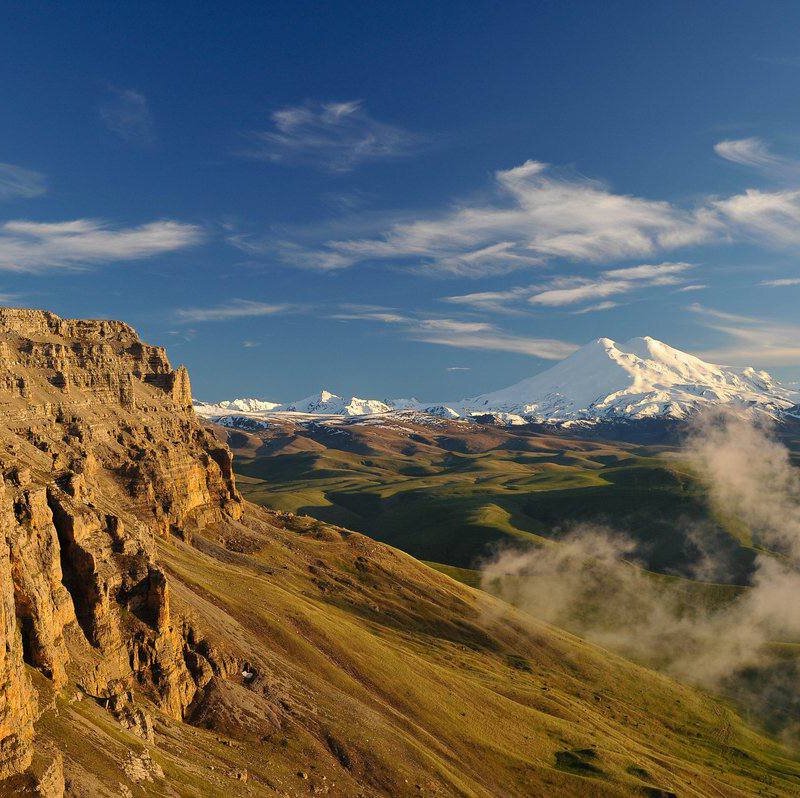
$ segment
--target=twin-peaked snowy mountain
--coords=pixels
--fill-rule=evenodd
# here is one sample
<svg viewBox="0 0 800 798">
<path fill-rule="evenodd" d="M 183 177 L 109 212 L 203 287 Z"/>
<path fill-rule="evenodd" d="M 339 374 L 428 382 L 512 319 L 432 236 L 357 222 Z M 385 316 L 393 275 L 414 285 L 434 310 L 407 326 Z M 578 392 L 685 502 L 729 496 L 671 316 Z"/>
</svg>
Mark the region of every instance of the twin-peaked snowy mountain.
<svg viewBox="0 0 800 798">
<path fill-rule="evenodd" d="M 790 408 L 797 400 L 796 393 L 780 385 L 766 372 L 747 368 L 742 370 L 711 364 L 650 337 L 639 337 L 620 344 L 606 338 L 596 339 L 546 371 L 507 388 L 457 402 L 455 407 L 463 412 L 504 412 L 541 420 L 684 418 L 709 405 L 728 405 L 740 409 L 756 408 L 773 414 Z"/>
<path fill-rule="evenodd" d="M 456 401 L 425 403 L 414 400 L 379 400 L 337 396 L 327 391 L 295 402 L 281 404 L 254 399 L 240 399 L 211 405 L 196 403 L 196 410 L 200 415 L 211 418 L 223 417 L 237 411 L 251 417 L 282 413 L 339 416 L 373 415 L 411 409 L 451 418 L 493 415 L 501 423 L 641 420 L 682 419 L 712 405 L 725 405 L 736 409 L 760 411 L 775 416 L 796 410 L 800 394 L 779 384 L 766 372 L 747 368 L 741 370 L 709 363 L 649 337 L 640 337 L 620 344 L 604 337 L 591 342 L 551 368 L 507 388 Z"/>
</svg>

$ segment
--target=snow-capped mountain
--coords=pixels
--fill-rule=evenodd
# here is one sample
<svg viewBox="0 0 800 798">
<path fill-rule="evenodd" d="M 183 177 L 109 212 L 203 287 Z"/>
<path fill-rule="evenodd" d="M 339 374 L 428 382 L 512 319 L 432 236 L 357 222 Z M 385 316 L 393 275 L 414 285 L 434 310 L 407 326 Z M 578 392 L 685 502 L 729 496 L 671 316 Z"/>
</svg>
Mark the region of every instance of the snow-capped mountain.
<svg viewBox="0 0 800 798">
<path fill-rule="evenodd" d="M 272 402 L 254 398 L 239 398 L 241 399 L 228 400 L 220 402 L 219 406 L 229 411 L 235 411 L 249 413 L 253 413 L 273 410 L 280 406 L 280 403 Z"/>
<path fill-rule="evenodd" d="M 389 412 L 392 408 L 387 404 L 378 400 L 361 398 L 353 396 L 345 398 L 325 390 L 297 401 L 274 408 L 284 412 L 294 412 L 308 414 L 337 415 L 349 416 L 364 415 Z"/>
<path fill-rule="evenodd" d="M 209 403 L 194 399 L 193 406 L 196 413 L 202 417 L 216 419 L 238 413 L 251 414 L 258 414 L 271 412 L 280 407 L 279 403 L 253 398 L 241 398 L 232 400 L 226 400 L 215 403 Z"/>
<path fill-rule="evenodd" d="M 373 399 L 365 399 L 353 396 L 343 397 L 323 389 L 318 393 L 293 402 L 279 403 L 250 398 L 227 400 L 216 403 L 194 402 L 195 411 L 203 417 L 215 419 L 231 416 L 233 410 L 251 416 L 268 415 L 276 413 L 290 413 L 314 415 L 357 416 L 384 413 L 399 409 L 396 405 Z M 400 406 L 406 408 L 411 400 L 400 400 Z"/>
<path fill-rule="evenodd" d="M 393 410 L 417 410 L 422 406 L 419 400 L 413 397 L 409 398 L 404 398 L 386 399 L 382 401 Z"/>
<path fill-rule="evenodd" d="M 728 405 L 743 409 L 757 409 L 773 414 L 786 410 L 797 402 L 797 392 L 784 388 L 766 372 L 748 368 L 741 370 L 711 364 L 650 337 L 639 337 L 620 344 L 606 337 L 594 340 L 548 370 L 507 388 L 448 404 L 464 414 L 496 412 L 509 413 L 541 421 L 683 418 L 709 405 Z"/>
<path fill-rule="evenodd" d="M 414 399 L 379 400 L 337 395 L 325 390 L 295 402 L 279 403 L 250 398 L 229 400 L 213 404 L 195 402 L 195 410 L 201 416 L 216 420 L 230 418 L 233 426 L 241 426 L 241 416 L 234 416 L 234 411 L 252 419 L 265 418 L 285 413 L 301 416 L 373 416 L 410 411 L 446 419 L 470 418 L 505 425 L 523 424 L 531 421 L 560 424 L 631 421 L 680 420 L 710 405 L 724 405 L 743 410 L 764 412 L 773 416 L 800 416 L 800 391 L 780 384 L 766 372 L 747 368 L 741 370 L 709 363 L 650 337 L 641 337 L 620 344 L 604 337 L 591 342 L 551 368 L 504 389 L 453 402 L 424 403 Z"/>
<path fill-rule="evenodd" d="M 460 413 L 447 405 L 441 404 L 435 404 L 416 408 L 408 408 L 411 409 L 422 410 L 422 412 L 445 419 L 457 419 L 461 417 Z"/>
</svg>

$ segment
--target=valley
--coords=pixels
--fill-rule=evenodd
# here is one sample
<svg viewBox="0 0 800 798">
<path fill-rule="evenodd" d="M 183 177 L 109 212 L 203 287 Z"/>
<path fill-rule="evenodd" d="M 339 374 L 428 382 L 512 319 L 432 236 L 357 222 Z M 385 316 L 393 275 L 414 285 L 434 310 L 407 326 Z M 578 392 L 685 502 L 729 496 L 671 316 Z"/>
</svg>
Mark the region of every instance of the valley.
<svg viewBox="0 0 800 798">
<path fill-rule="evenodd" d="M 421 559 L 459 568 L 475 568 L 498 547 L 548 545 L 577 524 L 606 525 L 630 535 L 637 543 L 636 557 L 653 571 L 686 576 L 698 554 L 695 543 L 684 533 L 688 526 L 703 524 L 708 539 L 731 555 L 731 583 L 744 584 L 753 560 L 753 551 L 743 530 L 710 505 L 705 489 L 689 466 L 678 457 L 676 445 L 651 446 L 571 437 L 565 432 L 542 432 L 525 427 L 500 427 L 401 413 L 389 417 L 303 423 L 275 418 L 263 429 L 244 429 L 214 426 L 215 433 L 234 450 L 239 487 L 250 500 L 275 509 L 304 514 L 352 528 L 400 548 Z"/>
</svg>

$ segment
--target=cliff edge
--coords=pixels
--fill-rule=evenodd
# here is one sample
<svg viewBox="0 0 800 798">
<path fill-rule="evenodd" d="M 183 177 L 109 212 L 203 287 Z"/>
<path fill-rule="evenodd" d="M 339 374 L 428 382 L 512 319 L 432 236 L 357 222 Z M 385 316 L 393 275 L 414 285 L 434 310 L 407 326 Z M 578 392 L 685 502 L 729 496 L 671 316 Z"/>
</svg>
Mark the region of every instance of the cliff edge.
<svg viewBox="0 0 800 798">
<path fill-rule="evenodd" d="M 173 534 L 185 539 L 212 523 L 241 517 L 242 503 L 235 486 L 230 453 L 203 429 L 193 413 L 189 377 L 184 367 L 173 370 L 162 348 L 144 344 L 129 325 L 114 321 L 62 319 L 50 312 L 0 307 L 0 543 L 0 683 L 0 779 L 25 770 L 32 762 L 33 725 L 39 709 L 26 664 L 50 680 L 57 690 L 71 680 L 88 695 L 114 706 L 117 716 L 139 724 L 129 699 L 133 683 L 146 688 L 161 707 L 180 718 L 194 695 L 195 681 L 183 657 L 183 630 L 172 620 L 166 576 L 155 560 L 155 540 Z"/>
</svg>

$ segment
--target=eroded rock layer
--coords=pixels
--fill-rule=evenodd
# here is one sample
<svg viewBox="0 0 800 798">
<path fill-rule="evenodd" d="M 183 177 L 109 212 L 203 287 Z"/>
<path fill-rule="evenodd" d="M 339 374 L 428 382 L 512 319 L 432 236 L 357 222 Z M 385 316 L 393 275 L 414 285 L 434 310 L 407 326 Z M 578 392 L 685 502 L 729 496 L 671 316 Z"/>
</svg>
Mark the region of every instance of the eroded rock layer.
<svg viewBox="0 0 800 798">
<path fill-rule="evenodd" d="M 155 560 L 155 540 L 174 534 L 186 539 L 210 523 L 241 516 L 241 501 L 235 487 L 230 454 L 203 429 L 192 412 L 189 376 L 183 367 L 173 370 L 162 348 L 144 344 L 129 325 L 114 321 L 68 320 L 43 311 L 1 308 L 0 319 L 0 569 L 0 779 L 24 770 L 31 765 L 37 701 L 28 671 L 35 668 L 58 689 L 71 681 L 147 734 L 147 724 L 130 700 L 134 683 L 174 718 L 182 718 L 205 671 L 187 643 L 185 624 L 171 613 L 167 579 Z"/>
</svg>

